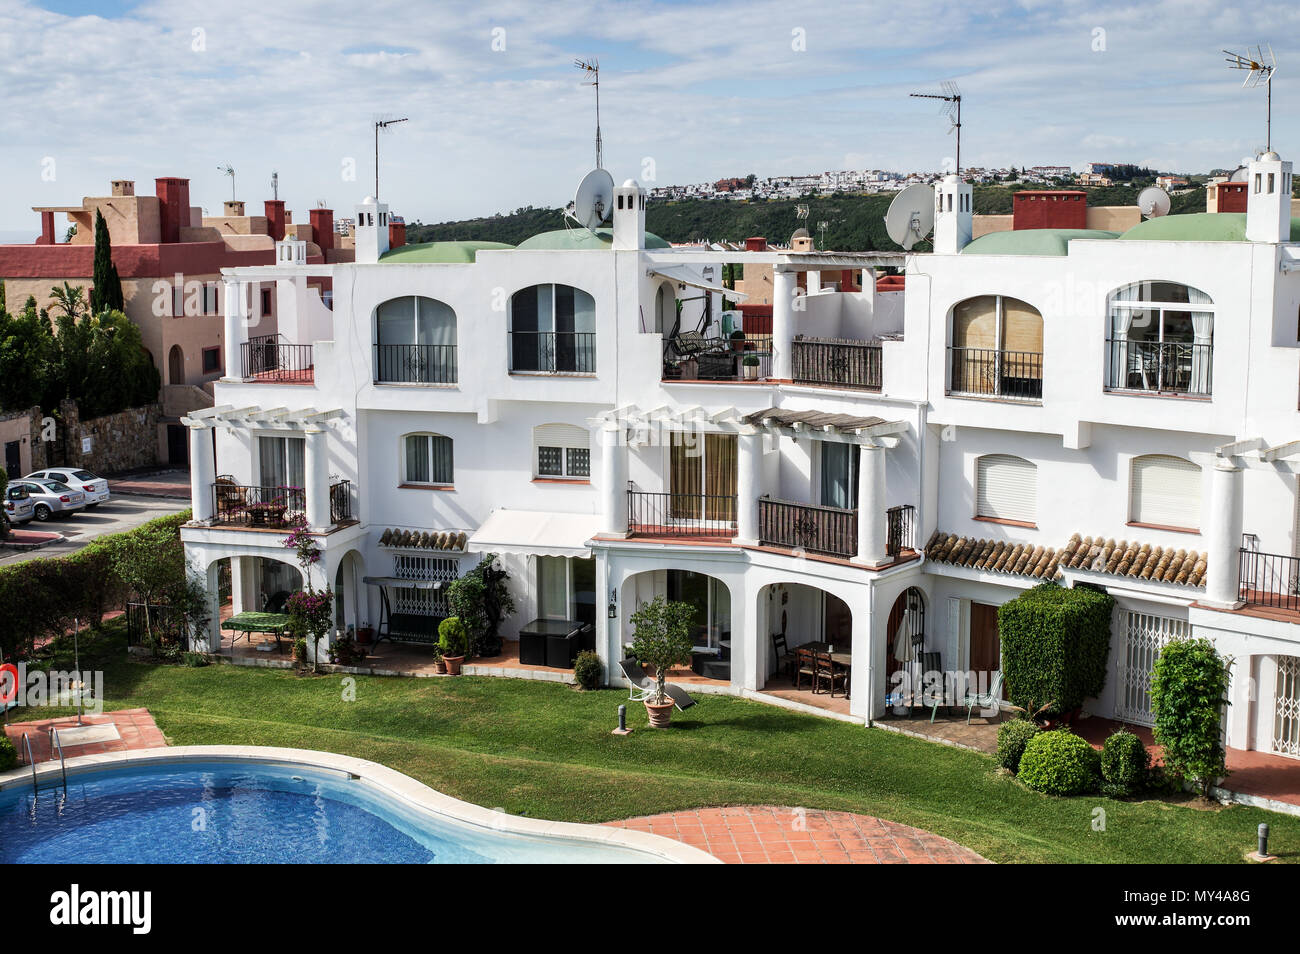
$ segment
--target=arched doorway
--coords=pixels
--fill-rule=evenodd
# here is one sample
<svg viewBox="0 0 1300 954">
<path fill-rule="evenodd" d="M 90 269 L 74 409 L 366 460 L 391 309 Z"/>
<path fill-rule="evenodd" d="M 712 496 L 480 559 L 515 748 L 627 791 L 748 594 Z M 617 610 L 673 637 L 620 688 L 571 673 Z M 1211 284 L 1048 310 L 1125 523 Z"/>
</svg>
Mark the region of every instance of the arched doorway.
<svg viewBox="0 0 1300 954">
<path fill-rule="evenodd" d="M 759 651 L 767 654 L 767 678 L 763 688 L 766 692 L 806 704 L 847 713 L 852 690 L 854 651 L 854 628 L 851 608 L 841 597 L 818 587 L 799 583 L 776 583 L 763 587 L 759 592 L 757 616 Z M 865 654 L 861 660 L 861 678 L 865 683 L 867 667 Z M 810 651 L 817 657 L 810 662 L 806 656 L 800 659 L 800 650 Z M 861 650 L 866 653 L 866 637 Z"/>
<path fill-rule="evenodd" d="M 185 383 L 184 354 L 180 345 L 175 344 L 169 349 L 168 362 L 168 372 L 167 383 L 171 385 L 180 385 Z"/>
<path fill-rule="evenodd" d="M 913 673 L 924 663 L 926 628 L 926 604 L 924 594 L 916 587 L 909 587 L 896 598 L 886 622 L 885 638 L 882 642 L 885 655 L 884 668 L 886 683 L 886 693 L 894 691 L 899 678 L 896 674 L 905 671 Z"/>
<path fill-rule="evenodd" d="M 639 607 L 660 595 L 670 601 L 685 602 L 695 607 L 691 635 L 694 650 L 690 671 L 673 671 L 671 678 L 686 681 L 701 678 L 728 682 L 732 680 L 731 661 L 732 657 L 733 609 L 730 589 L 721 579 L 700 572 L 676 569 L 648 570 L 632 575 L 623 583 L 621 605 L 626 608 L 622 615 L 623 628 L 620 637 L 624 644 L 630 643 L 634 636 L 632 617 Z"/>
</svg>

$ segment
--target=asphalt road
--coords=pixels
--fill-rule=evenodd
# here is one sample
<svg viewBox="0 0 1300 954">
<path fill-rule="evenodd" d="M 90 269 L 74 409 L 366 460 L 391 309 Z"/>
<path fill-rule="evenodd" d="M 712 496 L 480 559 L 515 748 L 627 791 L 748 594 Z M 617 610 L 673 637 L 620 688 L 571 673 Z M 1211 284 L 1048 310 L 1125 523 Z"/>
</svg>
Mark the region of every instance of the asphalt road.
<svg viewBox="0 0 1300 954">
<path fill-rule="evenodd" d="M 30 559 L 46 559 L 74 552 L 96 537 L 128 530 L 156 517 L 186 509 L 190 503 L 188 498 L 162 498 L 113 494 L 111 499 L 92 510 L 83 510 L 64 520 L 51 520 L 43 523 L 34 520 L 19 526 L 23 529 L 54 532 L 62 535 L 64 540 L 32 551 L 14 551 L 0 548 L 0 565 L 6 565 Z"/>
</svg>

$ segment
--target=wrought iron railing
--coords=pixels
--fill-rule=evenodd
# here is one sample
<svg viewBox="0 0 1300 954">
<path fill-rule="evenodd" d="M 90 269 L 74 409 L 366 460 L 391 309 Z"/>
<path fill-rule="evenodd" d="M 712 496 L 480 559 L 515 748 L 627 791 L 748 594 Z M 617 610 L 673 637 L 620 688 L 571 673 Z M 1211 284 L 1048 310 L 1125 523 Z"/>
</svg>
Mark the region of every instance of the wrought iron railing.
<svg viewBox="0 0 1300 954">
<path fill-rule="evenodd" d="M 314 379 L 313 346 L 309 344 L 285 344 L 279 334 L 256 336 L 241 344 L 241 376 L 247 381 L 293 382 L 309 383 Z"/>
<path fill-rule="evenodd" d="M 886 555 L 896 558 L 905 550 L 915 549 L 914 535 L 915 509 L 914 505 L 900 505 L 886 509 Z"/>
<path fill-rule="evenodd" d="M 803 504 L 763 497 L 759 501 L 759 539 L 761 544 L 847 558 L 855 556 L 858 550 L 858 515 L 856 510 Z"/>
<path fill-rule="evenodd" d="M 629 531 L 631 535 L 676 536 L 733 536 L 736 528 L 737 497 L 733 495 L 718 495 L 645 492 L 628 489 Z"/>
<path fill-rule="evenodd" d="M 186 615 L 171 604 L 148 604 L 137 602 L 128 602 L 125 607 L 127 646 L 146 645 L 148 633 L 152 631 L 155 638 L 162 642 L 175 641 L 184 649 L 189 649 L 189 638 Z"/>
<path fill-rule="evenodd" d="M 1211 392 L 1213 345 L 1188 342 L 1154 341 L 1108 338 L 1108 364 L 1106 386 L 1111 389 L 1209 396 Z"/>
<path fill-rule="evenodd" d="M 1273 554 L 1242 548 L 1239 551 L 1239 598 L 1246 604 L 1300 611 L 1300 557 Z"/>
<path fill-rule="evenodd" d="M 458 382 L 457 349 L 455 345 L 375 344 L 375 383 L 454 384 Z"/>
<path fill-rule="evenodd" d="M 971 348 L 948 346 L 950 376 L 949 393 L 995 397 L 1012 400 L 1040 401 L 1042 397 L 1043 357 L 1041 353 L 980 348 Z"/>
<path fill-rule="evenodd" d="M 330 484 L 329 493 L 332 524 L 338 524 L 352 519 L 351 490 L 351 484 L 349 480 L 343 480 Z"/>
<path fill-rule="evenodd" d="M 277 528 L 287 527 L 296 518 L 305 513 L 305 493 L 303 488 L 284 486 L 247 486 L 225 481 L 217 481 L 212 484 L 214 524 Z"/>
<path fill-rule="evenodd" d="M 770 377 L 772 362 L 772 335 L 747 334 L 743 339 L 726 339 L 725 343 L 709 350 L 683 356 L 665 366 L 664 375 L 665 380 L 730 381 L 758 380 Z"/>
<path fill-rule="evenodd" d="M 510 331 L 509 336 L 509 371 L 517 372 L 594 373 L 596 368 L 596 334 L 592 332 L 550 332 Z"/>
<path fill-rule="evenodd" d="M 841 339 L 822 339 L 797 336 L 792 345 L 792 378 L 795 383 L 821 385 L 875 391 L 882 389 L 882 349 L 879 343 Z"/>
</svg>

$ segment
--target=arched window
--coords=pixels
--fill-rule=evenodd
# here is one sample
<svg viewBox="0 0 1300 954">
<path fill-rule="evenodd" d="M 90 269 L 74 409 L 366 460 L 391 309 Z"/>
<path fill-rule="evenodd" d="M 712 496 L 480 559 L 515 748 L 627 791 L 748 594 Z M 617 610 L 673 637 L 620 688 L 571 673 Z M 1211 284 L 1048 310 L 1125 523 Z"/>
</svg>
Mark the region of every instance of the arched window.
<svg viewBox="0 0 1300 954">
<path fill-rule="evenodd" d="M 453 443 L 452 438 L 432 433 L 406 434 L 402 439 L 402 484 L 436 486 L 450 486 L 454 484 Z"/>
<path fill-rule="evenodd" d="M 964 300 L 953 307 L 950 355 L 950 393 L 993 396 L 1013 399 L 1040 400 L 1042 395 L 1043 323 L 1040 311 L 1023 301 L 1002 295 L 984 295 Z"/>
<path fill-rule="evenodd" d="M 1196 531 L 1200 523 L 1202 476 L 1200 467 L 1188 460 L 1170 455 L 1152 454 L 1133 458 L 1130 470 L 1130 522 L 1170 529 Z"/>
<path fill-rule="evenodd" d="M 1108 365 L 1106 386 L 1111 389 L 1204 396 L 1211 394 L 1214 305 L 1208 294 L 1190 286 L 1170 282 L 1153 281 L 1130 284 L 1111 293 L 1108 313 Z"/>
<path fill-rule="evenodd" d="M 381 303 L 376 310 L 376 381 L 387 383 L 452 384 L 457 382 L 457 324 L 455 311 L 443 302 L 420 296 L 404 296 Z"/>
<path fill-rule="evenodd" d="M 544 283 L 517 291 L 510 300 L 510 372 L 560 372 L 595 373 L 595 301 L 587 292 L 565 285 Z"/>
<path fill-rule="evenodd" d="M 1036 523 L 1036 465 L 1022 458 L 1003 454 L 990 454 L 976 459 L 976 517 L 991 519 Z"/>
<path fill-rule="evenodd" d="M 168 362 L 168 383 L 172 385 L 180 385 L 185 383 L 184 356 L 183 351 L 179 344 L 174 344 L 169 351 Z"/>
<path fill-rule="evenodd" d="M 586 427 L 556 423 L 540 425 L 534 428 L 534 465 L 536 477 L 547 478 L 587 480 L 590 476 L 590 433 Z"/>
</svg>

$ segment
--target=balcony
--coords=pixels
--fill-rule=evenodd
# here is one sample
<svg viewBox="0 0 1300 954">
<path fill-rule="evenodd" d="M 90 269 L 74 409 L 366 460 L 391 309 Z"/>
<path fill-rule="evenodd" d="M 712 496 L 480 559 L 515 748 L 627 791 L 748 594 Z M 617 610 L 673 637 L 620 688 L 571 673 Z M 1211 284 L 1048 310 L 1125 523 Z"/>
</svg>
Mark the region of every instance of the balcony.
<svg viewBox="0 0 1300 954">
<path fill-rule="evenodd" d="M 950 373 L 949 394 L 1028 402 L 1040 402 L 1042 397 L 1042 380 L 1043 358 L 1042 353 L 948 346 L 947 350 Z"/>
<path fill-rule="evenodd" d="M 241 377 L 245 382 L 308 384 L 314 383 L 313 347 L 309 344 L 286 344 L 278 333 L 253 337 L 249 341 L 241 343 Z"/>
<path fill-rule="evenodd" d="M 736 535 L 737 496 L 733 495 L 713 495 L 649 492 L 638 491 L 628 487 L 629 536 L 706 538 L 729 540 Z"/>
<path fill-rule="evenodd" d="M 1106 383 L 1107 390 L 1129 391 L 1208 398 L 1211 394 L 1211 378 L 1213 362 L 1213 345 L 1173 341 L 1147 341 L 1109 338 L 1106 342 L 1109 356 Z"/>
<path fill-rule="evenodd" d="M 845 559 L 855 558 L 859 551 L 857 510 L 796 503 L 764 497 L 759 500 L 759 535 L 761 544 Z M 914 506 L 900 505 L 886 510 L 886 555 L 895 560 L 913 548 Z"/>
<path fill-rule="evenodd" d="M 596 332 L 553 332 L 509 331 L 509 373 L 555 373 L 594 374 L 596 369 Z"/>
<path fill-rule="evenodd" d="M 796 383 L 880 392 L 882 385 L 882 349 L 879 343 L 841 339 L 808 338 L 797 336 L 792 345 L 792 379 Z"/>
<path fill-rule="evenodd" d="M 1295 612 L 1300 612 L 1300 557 L 1272 554 L 1241 548 L 1239 552 L 1239 599 L 1248 605 Z"/>
<path fill-rule="evenodd" d="M 742 338 L 727 339 L 719 338 L 706 339 L 686 333 L 673 340 L 677 357 L 665 361 L 663 375 L 665 381 L 731 382 L 761 380 L 770 376 L 772 361 L 772 335 L 747 334 Z"/>
<path fill-rule="evenodd" d="M 375 384 L 387 384 L 455 385 L 458 380 L 457 345 L 377 344 L 373 347 L 375 351 Z"/>
<path fill-rule="evenodd" d="M 211 486 L 213 498 L 213 526 L 282 530 L 291 528 L 306 516 L 306 498 L 304 489 L 299 487 L 238 485 L 231 477 L 219 477 Z M 352 520 L 351 483 L 347 479 L 329 485 L 331 523 L 335 526 Z"/>
</svg>

